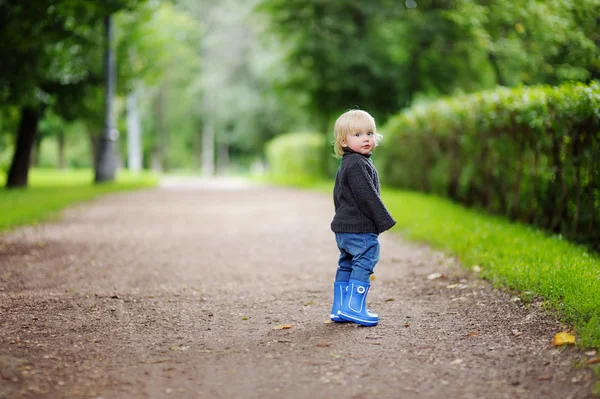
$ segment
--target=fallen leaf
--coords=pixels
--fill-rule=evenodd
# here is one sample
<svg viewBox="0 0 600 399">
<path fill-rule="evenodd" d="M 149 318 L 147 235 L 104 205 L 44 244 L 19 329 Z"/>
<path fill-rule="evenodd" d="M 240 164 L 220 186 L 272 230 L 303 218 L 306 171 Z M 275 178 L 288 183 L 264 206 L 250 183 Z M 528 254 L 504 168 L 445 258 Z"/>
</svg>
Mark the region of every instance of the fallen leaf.
<svg viewBox="0 0 600 399">
<path fill-rule="evenodd" d="M 555 346 L 561 346 L 565 344 L 574 344 L 575 342 L 575 336 L 572 335 L 566 332 L 558 332 L 554 337 L 552 341 L 552 345 Z"/>
<path fill-rule="evenodd" d="M 331 344 L 326 342 L 321 342 L 316 344 L 316 347 L 327 347 L 331 346 Z"/>
<path fill-rule="evenodd" d="M 397 300 L 394 298 L 388 298 L 383 301 L 385 302 L 391 302 Z"/>
<path fill-rule="evenodd" d="M 409 327 L 409 323 L 406 323 L 403 325 L 405 328 Z"/>
<path fill-rule="evenodd" d="M 479 334 L 477 332 L 473 331 L 472 331 L 468 333 L 467 336 L 472 337 L 479 336 Z"/>
<path fill-rule="evenodd" d="M 376 278 L 375 274 L 372 274 L 370 277 L 370 281 L 372 281 L 376 280 Z"/>
<path fill-rule="evenodd" d="M 538 381 L 540 381 L 551 380 L 552 378 L 552 376 L 540 376 L 539 378 L 538 376 Z"/>
<path fill-rule="evenodd" d="M 249 318 L 246 316 L 244 316 L 240 319 L 244 320 L 248 320 Z"/>
<path fill-rule="evenodd" d="M 518 330 L 511 330 L 512 334 L 515 336 L 519 336 L 523 334 L 524 333 Z"/>
<path fill-rule="evenodd" d="M 460 364 L 463 363 L 463 359 L 456 359 L 451 362 L 449 363 L 452 365 Z"/>
<path fill-rule="evenodd" d="M 597 352 L 596 350 L 589 350 L 591 351 L 587 351 L 586 350 L 585 355 L 590 356 L 596 356 Z"/>
<path fill-rule="evenodd" d="M 448 289 L 452 289 L 457 287 L 460 285 L 458 284 L 451 284 L 447 286 Z"/>
<path fill-rule="evenodd" d="M 331 320 L 326 320 L 325 319 L 324 324 L 330 324 L 334 322 Z"/>
<path fill-rule="evenodd" d="M 446 277 L 445 276 L 445 275 L 441 273 L 439 273 L 435 272 L 437 273 L 432 273 L 427 276 L 427 279 L 430 280 L 438 279 Z"/>
<path fill-rule="evenodd" d="M 185 351 L 189 349 L 189 346 L 172 346 L 168 348 L 170 349 L 168 350 L 177 351 Z"/>
<path fill-rule="evenodd" d="M 273 328 L 273 329 L 277 330 L 288 329 L 292 328 L 293 324 L 287 324 L 283 325 L 278 325 Z"/>
<path fill-rule="evenodd" d="M 308 302 L 304 302 L 303 305 L 304 306 L 314 305 L 317 303 L 313 301 L 306 301 Z"/>
<path fill-rule="evenodd" d="M 593 364 L 600 363 L 600 358 L 596 357 L 597 358 L 594 358 L 587 360 L 587 364 L 589 365 Z"/>
</svg>

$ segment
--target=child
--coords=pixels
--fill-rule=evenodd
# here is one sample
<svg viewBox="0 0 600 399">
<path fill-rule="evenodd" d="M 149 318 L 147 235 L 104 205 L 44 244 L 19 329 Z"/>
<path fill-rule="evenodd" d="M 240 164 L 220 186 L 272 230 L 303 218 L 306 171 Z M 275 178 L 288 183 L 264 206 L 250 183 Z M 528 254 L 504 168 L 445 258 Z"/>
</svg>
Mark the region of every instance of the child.
<svg viewBox="0 0 600 399">
<path fill-rule="evenodd" d="M 388 211 L 380 198 L 380 188 L 378 174 L 370 158 L 381 136 L 377 134 L 374 118 L 367 112 L 360 110 L 350 110 L 341 115 L 337 120 L 334 127 L 335 145 L 335 154 L 342 159 L 337 173 L 334 188 L 334 197 L 335 215 L 331 224 L 340 253 L 337 272 L 335 277 L 333 305 L 330 317 L 335 322 L 352 322 L 365 326 L 375 326 L 379 321 L 378 315 L 370 312 L 366 307 L 366 297 L 370 287 L 370 277 L 379 258 L 380 249 L 378 235 L 394 226 L 396 222 Z"/>
</svg>

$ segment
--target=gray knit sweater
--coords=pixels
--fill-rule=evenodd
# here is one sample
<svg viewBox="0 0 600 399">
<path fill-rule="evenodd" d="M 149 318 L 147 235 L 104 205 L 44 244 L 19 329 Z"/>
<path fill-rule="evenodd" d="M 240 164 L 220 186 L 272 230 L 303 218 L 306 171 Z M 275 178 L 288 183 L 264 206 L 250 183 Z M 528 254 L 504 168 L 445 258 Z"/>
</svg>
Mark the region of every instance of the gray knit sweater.
<svg viewBox="0 0 600 399">
<path fill-rule="evenodd" d="M 342 233 L 374 233 L 379 234 L 393 227 L 397 223 L 387 210 L 380 197 L 380 185 L 377 171 L 372 162 L 369 155 L 362 155 L 344 147 L 344 154 L 335 179 L 334 192 L 335 215 L 331 224 L 332 231 Z"/>
</svg>

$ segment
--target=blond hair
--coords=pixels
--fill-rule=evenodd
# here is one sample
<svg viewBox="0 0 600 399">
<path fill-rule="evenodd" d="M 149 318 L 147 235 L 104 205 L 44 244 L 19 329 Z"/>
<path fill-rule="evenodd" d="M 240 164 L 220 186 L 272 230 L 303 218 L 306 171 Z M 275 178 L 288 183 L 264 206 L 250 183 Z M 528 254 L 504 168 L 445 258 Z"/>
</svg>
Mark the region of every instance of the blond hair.
<svg viewBox="0 0 600 399">
<path fill-rule="evenodd" d="M 383 137 L 376 132 L 376 124 L 374 119 L 368 112 L 361 110 L 354 109 L 344 112 L 336 121 L 334 127 L 334 152 L 337 157 L 342 157 L 344 153 L 343 149 L 347 134 L 359 132 L 372 132 L 375 136 L 375 145 L 377 145 L 378 141 Z"/>
</svg>

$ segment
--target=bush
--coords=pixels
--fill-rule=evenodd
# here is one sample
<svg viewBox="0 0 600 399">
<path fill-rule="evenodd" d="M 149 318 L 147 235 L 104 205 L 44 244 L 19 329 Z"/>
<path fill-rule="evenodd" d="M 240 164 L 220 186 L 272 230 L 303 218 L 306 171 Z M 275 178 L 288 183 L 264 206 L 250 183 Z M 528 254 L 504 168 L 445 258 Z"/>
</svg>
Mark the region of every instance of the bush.
<svg viewBox="0 0 600 399">
<path fill-rule="evenodd" d="M 568 84 L 557 87 L 504 88 L 441 100 L 409 109 L 392 118 L 382 129 L 388 141 L 378 155 L 383 182 L 396 187 L 434 193 L 526 223 L 532 224 L 600 249 L 600 84 L 594 83 L 588 86 L 581 84 Z"/>
<path fill-rule="evenodd" d="M 320 178 L 324 176 L 324 161 L 326 141 L 324 135 L 319 133 L 300 132 L 298 133 L 290 133 L 278 136 L 266 143 L 265 147 L 265 151 L 270 173 L 274 178 L 287 177 L 292 176 L 296 178 Z"/>
</svg>

